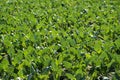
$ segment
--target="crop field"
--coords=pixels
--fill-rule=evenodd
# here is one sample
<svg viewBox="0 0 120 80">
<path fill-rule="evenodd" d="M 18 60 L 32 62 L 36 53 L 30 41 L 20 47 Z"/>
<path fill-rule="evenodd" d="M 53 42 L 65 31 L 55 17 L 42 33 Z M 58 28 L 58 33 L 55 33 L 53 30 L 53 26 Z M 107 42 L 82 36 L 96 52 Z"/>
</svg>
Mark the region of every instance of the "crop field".
<svg viewBox="0 0 120 80">
<path fill-rule="evenodd" d="M 120 80 L 120 0 L 0 0 L 0 80 Z"/>
</svg>

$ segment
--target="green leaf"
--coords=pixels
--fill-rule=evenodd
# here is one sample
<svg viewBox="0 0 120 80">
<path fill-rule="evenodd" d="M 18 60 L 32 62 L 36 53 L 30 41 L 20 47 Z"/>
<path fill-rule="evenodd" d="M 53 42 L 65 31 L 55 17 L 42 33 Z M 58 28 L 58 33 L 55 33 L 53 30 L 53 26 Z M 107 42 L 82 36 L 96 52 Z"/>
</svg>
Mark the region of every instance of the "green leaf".
<svg viewBox="0 0 120 80">
<path fill-rule="evenodd" d="M 72 63 L 65 61 L 63 61 L 64 66 L 67 68 L 71 68 L 72 67 Z"/>
<path fill-rule="evenodd" d="M 75 46 L 75 44 L 76 44 L 74 39 L 68 38 L 67 40 L 71 46 Z"/>
<path fill-rule="evenodd" d="M 6 55 L 5 57 L 2 62 L 3 63 L 1 63 L 4 70 L 6 71 L 9 67 L 9 65 L 8 67 L 9 63 Z"/>
<path fill-rule="evenodd" d="M 79 36 L 83 38 L 84 36 L 84 27 L 80 27 L 79 30 Z"/>
<path fill-rule="evenodd" d="M 115 39 L 115 43 L 118 49 L 120 48 L 120 39 L 119 37 L 116 41 Z"/>
<path fill-rule="evenodd" d="M 2 56 L 0 56 L 0 61 L 2 58 Z"/>
<path fill-rule="evenodd" d="M 99 53 L 101 53 L 102 50 L 101 49 L 102 44 L 101 41 L 96 41 L 94 47 L 95 51 Z"/>
<path fill-rule="evenodd" d="M 69 73 L 66 73 L 66 75 L 69 79 L 74 80 L 76 80 L 76 78 L 74 77 L 75 76 Z"/>
</svg>

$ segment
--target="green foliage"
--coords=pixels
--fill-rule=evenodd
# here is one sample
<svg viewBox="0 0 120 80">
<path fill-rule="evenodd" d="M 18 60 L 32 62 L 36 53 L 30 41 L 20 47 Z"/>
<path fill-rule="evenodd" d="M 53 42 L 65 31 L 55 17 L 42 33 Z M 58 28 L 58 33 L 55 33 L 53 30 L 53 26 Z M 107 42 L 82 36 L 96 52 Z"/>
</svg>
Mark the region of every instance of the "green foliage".
<svg viewBox="0 0 120 80">
<path fill-rule="evenodd" d="M 102 80 L 106 77 L 110 79 L 116 80 L 120 80 L 120 10 L 120 0 L 0 0 L 0 79 L 6 80 L 15 79 L 19 78 L 27 80 L 94 80 L 102 78 Z"/>
</svg>

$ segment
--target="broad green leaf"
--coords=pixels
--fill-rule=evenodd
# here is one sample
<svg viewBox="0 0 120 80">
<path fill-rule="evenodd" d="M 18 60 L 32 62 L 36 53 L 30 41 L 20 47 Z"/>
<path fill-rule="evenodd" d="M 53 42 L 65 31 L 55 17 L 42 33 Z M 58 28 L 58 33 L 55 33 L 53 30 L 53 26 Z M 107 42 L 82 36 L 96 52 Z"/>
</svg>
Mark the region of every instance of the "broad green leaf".
<svg viewBox="0 0 120 80">
<path fill-rule="evenodd" d="M 69 74 L 71 73 L 66 73 L 66 75 L 69 79 L 76 80 L 74 76 L 75 75 Z"/>
<path fill-rule="evenodd" d="M 120 49 L 120 38 L 118 38 L 115 42 L 115 43 L 118 49 L 119 47 Z"/>
<path fill-rule="evenodd" d="M 71 68 L 72 67 L 72 63 L 65 61 L 63 61 L 64 66 L 67 68 Z"/>
<path fill-rule="evenodd" d="M 2 56 L 0 56 L 0 61 L 2 58 Z"/>
<path fill-rule="evenodd" d="M 96 41 L 94 47 L 94 48 L 97 53 L 101 53 L 101 47 L 102 45 L 101 41 Z"/>
</svg>

